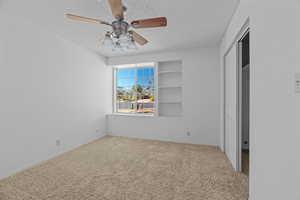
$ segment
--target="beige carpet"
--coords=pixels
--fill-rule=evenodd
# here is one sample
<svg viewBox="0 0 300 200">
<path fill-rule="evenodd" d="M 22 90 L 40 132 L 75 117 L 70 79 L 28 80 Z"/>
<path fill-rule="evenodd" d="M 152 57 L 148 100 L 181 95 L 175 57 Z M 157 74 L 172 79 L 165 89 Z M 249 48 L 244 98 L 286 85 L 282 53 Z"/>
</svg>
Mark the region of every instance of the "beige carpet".
<svg viewBox="0 0 300 200">
<path fill-rule="evenodd" d="M 217 148 L 208 146 L 183 144 L 116 137 L 106 137 L 102 139 L 86 145 L 10 177 L 0 182 L 0 200 L 246 200 L 248 195 L 247 176 L 242 174 L 234 173 L 224 154 Z"/>
</svg>

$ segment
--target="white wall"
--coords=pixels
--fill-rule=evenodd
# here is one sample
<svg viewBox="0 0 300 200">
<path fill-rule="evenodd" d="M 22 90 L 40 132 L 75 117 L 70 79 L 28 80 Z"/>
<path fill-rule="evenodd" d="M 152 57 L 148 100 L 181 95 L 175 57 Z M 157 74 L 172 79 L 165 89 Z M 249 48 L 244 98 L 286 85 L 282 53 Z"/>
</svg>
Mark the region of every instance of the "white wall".
<svg viewBox="0 0 300 200">
<path fill-rule="evenodd" d="M 112 57 L 107 62 L 111 65 L 145 62 L 153 62 L 175 60 L 183 60 L 183 118 L 152 117 L 141 117 L 109 116 L 109 122 L 110 134 L 151 139 L 165 140 L 169 141 L 193 143 L 200 144 L 219 145 L 219 118 L 220 114 L 219 107 L 219 60 L 217 48 L 199 48 L 188 50 L 156 53 L 122 57 Z M 190 131 L 191 136 L 187 136 L 186 131 Z"/>
<path fill-rule="evenodd" d="M 251 62 L 250 71 L 250 171 L 250 200 L 263 200 L 267 199 L 278 200 L 286 199 L 291 200 L 296 200 L 300 199 L 300 170 L 299 148 L 300 134 L 300 95 L 295 93 L 294 81 L 295 73 L 300 73 L 300 62 L 299 58 L 300 52 L 300 28 L 299 24 L 300 14 L 300 0 L 275 1 L 267 0 L 241 0 L 240 6 L 224 37 L 221 49 L 221 56 L 226 51 L 233 38 L 244 22 L 247 17 L 250 17 L 250 25 L 251 31 L 250 42 Z"/>
<path fill-rule="evenodd" d="M 16 18 L 8 13 L 4 14 L 1 10 L 0 19 L 0 107 L 0 178 L 4 177 L 42 161 L 95 139 L 105 134 L 105 115 L 110 109 L 110 98 L 111 94 L 110 85 L 111 81 L 110 70 L 104 63 L 102 58 L 92 53 L 41 29 L 23 19 Z M 61 145 L 56 147 L 56 140 L 61 140 Z"/>
</svg>

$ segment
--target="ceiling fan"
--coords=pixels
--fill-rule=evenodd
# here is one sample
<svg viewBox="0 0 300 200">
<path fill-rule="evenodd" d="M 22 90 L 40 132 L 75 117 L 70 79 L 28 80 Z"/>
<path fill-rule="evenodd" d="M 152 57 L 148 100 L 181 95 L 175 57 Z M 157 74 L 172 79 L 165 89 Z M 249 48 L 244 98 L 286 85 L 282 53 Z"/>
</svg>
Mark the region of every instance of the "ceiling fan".
<svg viewBox="0 0 300 200">
<path fill-rule="evenodd" d="M 103 40 L 103 45 L 112 47 L 112 49 L 136 49 L 135 42 L 141 45 L 147 44 L 149 42 L 145 38 L 130 28 L 138 29 L 141 28 L 146 28 L 163 27 L 167 26 L 167 18 L 165 17 L 151 18 L 149 19 L 135 20 L 130 23 L 126 22 L 124 18 L 124 12 L 128 9 L 122 4 L 122 0 L 108 0 L 108 2 L 115 20 L 111 23 L 97 19 L 89 18 L 71 14 L 66 14 L 66 17 L 70 19 L 80 21 L 101 24 L 111 26 L 112 30 L 106 32 L 104 42 Z"/>
</svg>

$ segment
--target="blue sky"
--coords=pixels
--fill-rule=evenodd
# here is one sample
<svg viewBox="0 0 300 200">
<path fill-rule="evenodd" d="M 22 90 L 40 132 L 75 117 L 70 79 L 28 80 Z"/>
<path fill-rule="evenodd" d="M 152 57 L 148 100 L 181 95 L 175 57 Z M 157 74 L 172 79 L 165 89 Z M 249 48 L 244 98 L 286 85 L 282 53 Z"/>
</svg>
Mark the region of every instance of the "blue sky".
<svg viewBox="0 0 300 200">
<path fill-rule="evenodd" d="M 125 89 L 131 89 L 134 84 L 135 86 L 135 74 L 137 73 L 138 80 L 137 81 L 138 84 L 144 86 L 150 86 L 152 82 L 153 84 L 154 74 L 154 68 L 140 68 L 136 69 L 118 69 L 117 77 L 117 81 L 118 87 L 122 87 Z"/>
</svg>

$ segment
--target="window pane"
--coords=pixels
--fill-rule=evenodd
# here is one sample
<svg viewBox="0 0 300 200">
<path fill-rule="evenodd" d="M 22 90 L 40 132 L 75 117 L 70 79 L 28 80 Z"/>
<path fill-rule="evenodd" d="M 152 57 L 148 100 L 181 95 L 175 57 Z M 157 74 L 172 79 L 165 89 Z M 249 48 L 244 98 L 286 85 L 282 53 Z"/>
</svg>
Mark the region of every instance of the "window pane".
<svg viewBox="0 0 300 200">
<path fill-rule="evenodd" d="M 118 78 L 125 79 L 128 77 L 129 77 L 129 71 L 126 69 L 118 69 L 117 72 L 118 70 L 117 76 Z"/>
<path fill-rule="evenodd" d="M 140 113 L 154 113 L 154 69 L 152 68 L 139 68 L 137 72 L 137 98 L 138 96 L 137 105 L 137 112 Z"/>
<path fill-rule="evenodd" d="M 133 69 L 129 71 L 129 77 L 133 79 L 135 79 L 135 74 L 136 76 L 135 72 L 136 74 L 136 69 Z"/>
<path fill-rule="evenodd" d="M 155 92 L 154 83 L 154 68 L 150 67 L 143 68 L 119 69 L 117 69 L 116 92 L 117 97 L 116 101 L 116 111 L 123 113 L 154 113 L 154 90 Z"/>
<path fill-rule="evenodd" d="M 117 92 L 116 90 L 117 96 L 117 101 L 116 110 L 117 112 L 126 113 L 133 113 L 135 112 L 135 108 L 134 104 L 135 104 L 134 92 L 135 78 L 134 73 L 135 75 L 135 69 L 117 69 L 117 78 L 116 82 L 117 86 Z"/>
</svg>

